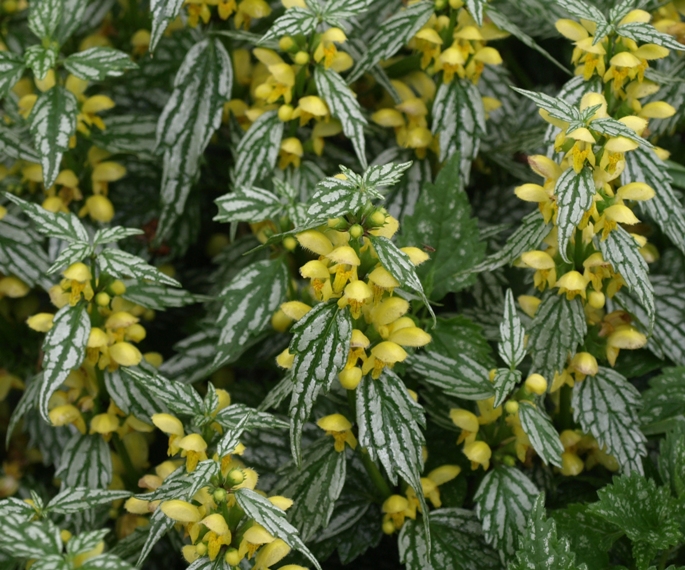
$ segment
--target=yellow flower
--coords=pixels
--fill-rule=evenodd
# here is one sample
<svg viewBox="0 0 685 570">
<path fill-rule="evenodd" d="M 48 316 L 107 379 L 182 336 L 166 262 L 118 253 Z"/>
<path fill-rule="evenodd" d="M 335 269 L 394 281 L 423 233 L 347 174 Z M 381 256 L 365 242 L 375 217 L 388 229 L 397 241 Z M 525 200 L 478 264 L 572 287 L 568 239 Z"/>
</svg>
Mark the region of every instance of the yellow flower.
<svg viewBox="0 0 685 570">
<path fill-rule="evenodd" d="M 324 100 L 317 96 L 311 95 L 313 96 L 306 96 L 299 99 L 297 107 L 292 114 L 292 118 L 300 118 L 300 126 L 304 126 L 313 118 L 320 120 L 327 118 L 330 114 L 328 106 Z"/>
<path fill-rule="evenodd" d="M 468 444 L 474 442 L 480 426 L 477 416 L 471 412 L 464 409 L 454 408 L 450 410 L 450 417 L 453 423 L 458 427 L 462 429 L 461 433 L 457 441 L 457 445 L 465 441 Z"/>
<path fill-rule="evenodd" d="M 559 288 L 559 294 L 563 294 L 565 293 L 568 300 L 572 300 L 579 295 L 584 299 L 586 298 L 586 291 L 588 280 L 580 273 L 574 270 L 566 273 L 556 282 L 555 286 Z"/>
<path fill-rule="evenodd" d="M 257 19 L 266 17 L 270 15 L 271 9 L 268 3 L 264 0 L 243 0 L 239 3 L 237 13 L 234 19 L 236 27 L 240 28 L 242 26 L 245 30 L 249 29 L 252 19 Z"/>
<path fill-rule="evenodd" d="M 337 413 L 323 417 L 317 421 L 317 426 L 325 431 L 327 435 L 332 435 L 336 443 L 334 444 L 336 452 L 343 452 L 346 443 L 353 449 L 356 449 L 357 441 L 351 430 L 352 424 L 341 414 Z"/>
<path fill-rule="evenodd" d="M 316 62 L 320 62 L 323 60 L 326 70 L 332 66 L 337 54 L 338 54 L 336 44 L 345 42 L 347 38 L 343 30 L 336 27 L 332 27 L 325 31 L 321 36 L 320 41 L 314 52 L 313 57 Z"/>
<path fill-rule="evenodd" d="M 530 268 L 536 269 L 534 276 L 534 283 L 537 288 L 542 291 L 547 287 L 553 287 L 557 281 L 556 278 L 556 265 L 554 260 L 547 252 L 538 250 L 525 252 L 521 256 L 521 261 Z"/>
<path fill-rule="evenodd" d="M 633 327 L 629 325 L 618 326 L 608 337 L 606 349 L 607 358 L 612 366 L 614 366 L 619 353 L 621 349 L 635 350 L 641 348 L 646 345 L 647 341 L 646 336 L 638 331 Z"/>
<path fill-rule="evenodd" d="M 194 471 L 198 462 L 207 459 L 206 448 L 207 450 L 207 443 L 200 434 L 194 433 L 186 436 L 179 440 L 177 446 L 182 450 L 181 457 L 186 457 L 186 469 L 189 473 Z"/>
<path fill-rule="evenodd" d="M 279 562 L 288 555 L 291 549 L 282 539 L 277 539 L 266 545 L 260 549 L 255 559 L 255 564 L 252 570 L 269 570 L 273 564 L 275 564 Z"/>
<path fill-rule="evenodd" d="M 349 305 L 351 314 L 354 319 L 358 319 L 361 315 L 362 306 L 370 302 L 373 296 L 373 290 L 363 281 L 358 280 L 350 283 L 344 288 L 344 295 L 338 300 L 338 305 L 341 309 Z"/>
<path fill-rule="evenodd" d="M 478 469 L 481 465 L 485 471 L 489 468 L 492 452 L 488 444 L 482 441 L 475 441 L 464 446 L 463 452 L 470 461 L 472 470 Z"/>
<path fill-rule="evenodd" d="M 384 367 L 392 368 L 395 363 L 404 361 L 407 357 L 407 354 L 401 346 L 391 341 L 383 341 L 372 348 L 370 357 L 364 363 L 362 367 L 362 373 L 366 374 L 370 371 L 373 379 L 378 379 Z"/>
<path fill-rule="evenodd" d="M 406 498 L 399 495 L 392 495 L 383 502 L 382 511 L 384 513 L 383 522 L 383 531 L 387 534 L 391 534 L 403 526 L 405 518 L 411 514 L 409 502 Z"/>
<path fill-rule="evenodd" d="M 299 139 L 295 137 L 285 138 L 281 143 L 279 154 L 279 161 L 278 166 L 281 170 L 285 170 L 291 163 L 295 168 L 299 168 L 304 151 L 301 143 Z"/>
</svg>

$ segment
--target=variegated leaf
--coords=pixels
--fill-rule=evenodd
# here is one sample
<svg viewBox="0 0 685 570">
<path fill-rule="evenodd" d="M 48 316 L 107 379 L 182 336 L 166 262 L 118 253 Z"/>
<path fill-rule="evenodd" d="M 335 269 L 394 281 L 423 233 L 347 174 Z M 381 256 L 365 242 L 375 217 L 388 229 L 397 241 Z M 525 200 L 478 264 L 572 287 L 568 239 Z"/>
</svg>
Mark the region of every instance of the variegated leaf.
<svg viewBox="0 0 685 570">
<path fill-rule="evenodd" d="M 58 389 L 69 374 L 74 368 L 80 366 L 85 356 L 86 346 L 91 328 L 90 318 L 87 311 L 88 303 L 80 302 L 73 306 L 68 304 L 59 310 L 54 317 L 53 325 L 46 335 L 42 348 L 44 353 L 43 362 L 43 377 L 40 388 L 38 403 L 38 408 L 43 419 L 50 423 L 48 412 L 48 402 L 53 393 Z"/>
<path fill-rule="evenodd" d="M 293 326 L 290 332 L 294 333 L 288 350 L 295 356 L 291 370 L 294 383 L 289 412 L 291 419 L 291 448 L 294 459 L 299 463 L 300 455 L 300 440 L 303 427 L 320 392 L 327 391 L 347 361 L 352 330 L 352 321 L 349 310 L 339 308 L 335 300 L 317 305 Z"/>
<path fill-rule="evenodd" d="M 179 282 L 163 273 L 153 266 L 148 264 L 139 257 L 122 250 L 107 248 L 97 256 L 97 263 L 102 272 L 116 278 L 123 278 L 130 277 L 140 281 L 148 281 L 154 283 L 172 286 L 181 287 Z"/>
<path fill-rule="evenodd" d="M 154 398 L 163 404 L 176 415 L 190 416 L 201 415 L 203 411 L 203 401 L 197 392 L 193 387 L 181 382 L 170 380 L 159 374 L 153 369 L 148 371 L 137 367 L 120 367 L 120 372 L 129 381 L 137 384 L 138 390 Z M 145 408 L 149 405 L 142 402 L 137 403 Z M 136 393 L 130 390 L 131 395 Z"/>
<path fill-rule="evenodd" d="M 151 0 L 150 6 L 150 10 L 152 17 L 152 28 L 149 48 L 151 52 L 155 50 L 157 45 L 170 22 L 174 20 L 178 15 L 184 2 L 183 0 Z"/>
<path fill-rule="evenodd" d="M 502 554 L 504 559 L 511 559 L 516 551 L 518 537 L 526 527 L 528 516 L 533 507 L 534 501 L 539 492 L 535 486 L 528 477 L 516 468 L 504 466 L 499 466 L 488 472 L 482 481 L 474 497 L 477 516 L 481 521 L 484 534 L 488 543 L 499 550 Z"/>
<path fill-rule="evenodd" d="M 128 376 L 123 373 L 120 368 L 114 371 L 105 371 L 104 376 L 104 382 L 108 392 L 113 402 L 126 414 L 131 414 L 141 421 L 149 423 L 152 415 L 158 413 L 166 412 L 167 408 L 142 385 L 137 382 L 131 381 Z"/>
<path fill-rule="evenodd" d="M 269 324 L 273 314 L 284 300 L 288 281 L 287 269 L 280 259 L 255 262 L 239 272 L 218 296 L 222 304 L 217 319 L 217 325 L 221 330 L 215 352 L 213 368 L 217 368 L 232 361 L 241 354 L 250 338 L 264 331 Z"/>
<path fill-rule="evenodd" d="M 465 186 L 469 183 L 471 164 L 478 154 L 481 137 L 486 133 L 485 114 L 481 97 L 476 87 L 470 81 L 462 80 L 456 80 L 446 84 L 441 84 L 437 91 L 433 105 L 432 117 L 433 115 L 432 133 L 438 137 L 440 145 L 440 161 L 444 161 L 454 154 L 459 153 L 461 164 L 461 173 Z"/>
<path fill-rule="evenodd" d="M 600 241 L 599 245 L 603 258 L 612 264 L 614 271 L 619 273 L 631 291 L 646 311 L 651 329 L 654 323 L 656 312 L 653 287 L 649 278 L 649 271 L 646 261 L 640 253 L 638 244 L 632 236 L 622 227 L 618 226 L 607 236 L 606 240 Z"/>
<path fill-rule="evenodd" d="M 254 491 L 246 488 L 235 490 L 234 495 L 237 503 L 245 512 L 248 517 L 264 527 L 267 531 L 304 555 L 318 570 L 322 570 L 317 560 L 307 548 L 294 527 L 286 519 L 286 513 L 274 505 L 265 498 Z"/>
<path fill-rule="evenodd" d="M 382 24 L 370 42 L 367 51 L 351 71 L 347 79 L 348 83 L 352 83 L 383 59 L 388 59 L 392 56 L 416 34 L 434 13 L 433 2 L 422 0 L 394 13 L 391 17 Z"/>
<path fill-rule="evenodd" d="M 75 488 L 71 487 L 66 487 L 59 492 L 48 504 L 46 508 L 52 512 L 63 514 L 67 514 L 74 513 L 90 509 L 98 505 L 110 503 L 116 500 L 128 498 L 131 494 L 129 491 L 97 489 L 82 487 Z"/>
<path fill-rule="evenodd" d="M 63 484 L 72 487 L 88 487 L 92 489 L 107 489 L 112 479 L 112 462 L 109 447 L 100 434 L 85 434 L 75 433 L 63 450 L 56 476 L 61 478 Z"/>
<path fill-rule="evenodd" d="M 525 252 L 537 248 L 543 239 L 548 235 L 551 228 L 550 224 L 545 222 L 539 211 L 535 210 L 523 218 L 519 226 L 509 238 L 503 247 L 497 252 L 489 256 L 481 263 L 470 270 L 473 272 L 480 272 L 491 271 L 512 262 Z"/>
<path fill-rule="evenodd" d="M 625 154 L 626 167 L 622 175 L 622 183 L 627 184 L 631 182 L 643 182 L 649 185 L 656 193 L 653 199 L 639 202 L 638 207 L 653 219 L 680 250 L 685 254 L 685 217 L 682 205 L 675 195 L 671 185 L 672 180 L 666 169 L 664 162 L 652 151 L 648 149 L 639 148 Z"/>
<path fill-rule="evenodd" d="M 518 414 L 523 431 L 527 434 L 533 448 L 541 459 L 547 464 L 551 464 L 561 467 L 561 455 L 564 451 L 564 447 L 562 444 L 558 433 L 547 416 L 532 403 L 524 401 L 520 403 Z"/>
<path fill-rule="evenodd" d="M 449 356 L 432 351 L 429 346 L 427 350 L 414 352 L 406 360 L 407 366 L 421 377 L 423 381 L 438 387 L 447 395 L 470 400 L 483 400 L 493 396 L 493 386 L 488 377 L 488 370 L 467 354 L 455 353 Z"/>
<path fill-rule="evenodd" d="M 600 367 L 597 375 L 586 377 L 584 381 L 576 384 L 573 391 L 572 406 L 575 421 L 579 423 L 584 432 L 591 434 L 595 437 L 600 447 L 605 448 L 607 453 L 614 456 L 624 471 L 643 473 L 641 457 L 646 455 L 646 439 L 640 430 L 638 411 L 641 404 L 641 396 L 637 389 L 620 374 L 612 369 Z"/>
<path fill-rule="evenodd" d="M 35 78 L 42 81 L 50 70 L 55 66 L 57 59 L 57 52 L 51 47 L 46 48 L 40 45 L 33 45 L 28 48 L 24 54 L 24 58 L 27 66 L 33 71 Z"/>
<path fill-rule="evenodd" d="M 331 115 L 341 121 L 344 134 L 350 139 L 360 164 L 363 169 L 367 168 L 366 149 L 366 143 L 364 133 L 364 128 L 367 124 L 367 120 L 362 113 L 361 108 L 353 92 L 341 76 L 331 68 L 327 69 L 318 65 L 314 72 L 314 78 L 319 96 L 327 103 Z"/>
<path fill-rule="evenodd" d="M 12 274 L 18 277 L 31 286 L 39 285 L 47 290 L 52 285 L 52 281 L 47 277 L 47 271 L 49 264 L 47 256 L 43 249 L 41 236 L 34 231 L 28 221 L 17 218 L 8 213 L 0 221 L 0 271 L 6 274 Z"/>
<path fill-rule="evenodd" d="M 254 122 L 243 136 L 238 145 L 236 153 L 236 161 L 234 177 L 234 187 L 237 188 L 251 185 L 254 181 L 258 181 L 267 176 L 274 168 L 278 155 L 283 134 L 284 123 L 279 119 L 276 111 L 266 111 Z"/>
<path fill-rule="evenodd" d="M 269 29 L 257 43 L 261 45 L 274 40 L 278 41 L 281 37 L 288 36 L 293 37 L 298 35 L 309 36 L 315 29 L 318 22 L 318 18 L 316 14 L 306 6 L 302 7 L 295 6 L 287 9 L 283 15 L 276 19 Z"/>
<path fill-rule="evenodd" d="M 285 206 L 273 192 L 253 186 L 242 186 L 237 188 L 232 192 L 224 195 L 216 200 L 219 212 L 214 218 L 215 221 L 224 222 L 247 222 L 252 223 L 275 218 L 281 214 Z"/>
<path fill-rule="evenodd" d="M 193 294 L 185 290 L 147 282 L 139 282 L 127 286 L 126 292 L 122 296 L 126 299 L 144 307 L 152 309 L 156 311 L 162 311 L 172 307 L 176 308 L 193 304 L 209 299 L 208 297 Z"/>
<path fill-rule="evenodd" d="M 287 512 L 288 520 L 299 530 L 301 538 L 306 542 L 314 538 L 318 530 L 328 526 L 335 504 L 342 490 L 346 475 L 345 453 L 336 451 L 331 437 L 325 437 L 304 450 L 300 467 L 290 463 L 289 468 L 278 481 L 272 492 L 293 499 L 294 504 Z"/>
<path fill-rule="evenodd" d="M 17 205 L 35 222 L 37 230 L 45 236 L 56 238 L 70 242 L 89 242 L 90 238 L 88 232 L 78 218 L 74 214 L 55 213 L 47 211 L 39 205 L 24 201 L 16 196 L 8 193 L 6 197 Z"/>
<path fill-rule="evenodd" d="M 498 368 L 495 373 L 494 379 L 492 385 L 494 389 L 495 397 L 493 405 L 495 407 L 500 406 L 519 383 L 522 377 L 521 371 L 504 368 Z"/>
<path fill-rule="evenodd" d="M 651 24 L 640 22 L 630 22 L 617 27 L 616 30 L 618 35 L 631 39 L 637 42 L 641 42 L 658 45 L 672 50 L 681 51 L 685 49 L 685 46 L 679 42 L 671 35 L 657 31 Z"/>
<path fill-rule="evenodd" d="M 76 129 L 76 118 L 78 110 L 76 98 L 70 91 L 60 85 L 56 85 L 50 89 L 40 94 L 28 118 L 31 133 L 34 142 L 34 146 L 40 155 L 43 174 L 43 182 L 46 188 L 52 186 L 58 174 L 63 153 L 69 149 L 69 142 Z M 44 3 L 54 0 L 43 0 Z"/>
<path fill-rule="evenodd" d="M 50 39 L 62 19 L 64 4 L 64 0 L 37 0 L 30 5 L 28 23 L 30 30 L 40 39 Z"/>
<path fill-rule="evenodd" d="M 408 570 L 441 570 L 445 569 L 464 570 L 498 570 L 502 567 L 497 553 L 485 543 L 482 528 L 473 511 L 459 508 L 443 508 L 429 512 L 430 535 L 430 550 L 423 527 L 417 520 L 406 520 L 398 536 L 398 545 L 401 560 Z"/>
<path fill-rule="evenodd" d="M 24 59 L 10 51 L 0 51 L 0 99 L 6 97 L 9 91 L 21 77 L 25 67 Z"/>
<path fill-rule="evenodd" d="M 554 192 L 558 209 L 557 223 L 558 231 L 559 253 L 566 262 L 570 261 L 567 250 L 570 240 L 582 218 L 592 205 L 595 192 L 595 185 L 591 168 L 585 167 L 577 174 L 574 169 L 570 168 L 563 172 L 556 183 Z"/>
<path fill-rule="evenodd" d="M 582 303 L 578 298 L 569 301 L 564 295 L 550 294 L 541 301 L 529 330 L 529 337 L 527 346 L 532 355 L 533 361 L 532 371 L 543 375 L 550 385 L 555 373 L 560 372 L 565 368 L 569 355 L 575 354 L 576 348 L 585 338 L 587 331 L 587 325 Z"/>
<path fill-rule="evenodd" d="M 518 366 L 524 358 L 526 353 L 524 340 L 525 332 L 517 313 L 514 298 L 511 289 L 507 289 L 506 293 L 503 319 L 500 325 L 501 340 L 498 345 L 499 353 L 502 358 L 512 369 Z"/>
<path fill-rule="evenodd" d="M 40 157 L 32 147 L 25 141 L 19 132 L 12 130 L 4 124 L 0 124 L 0 154 L 11 158 L 24 160 L 35 163 L 40 162 Z M 0 100 L 3 96 L 2 89 L 0 89 Z M 0 78 L 0 86 L 2 84 Z"/>
<path fill-rule="evenodd" d="M 104 47 L 94 47 L 71 55 L 63 62 L 66 69 L 74 75 L 88 81 L 101 81 L 108 77 L 117 77 L 123 75 L 124 71 L 135 69 L 138 67 L 136 63 L 132 61 L 128 54 L 115 49 Z"/>
<path fill-rule="evenodd" d="M 161 200 L 162 207 L 156 238 L 161 241 L 183 212 L 191 187 L 199 175 L 200 160 L 212 136 L 221 123 L 223 105 L 230 97 L 232 85 L 232 66 L 229 56 L 218 37 L 203 40 L 196 44 L 188 51 L 174 80 L 174 89 L 160 116 L 157 129 L 158 148 L 164 150 L 164 167 L 162 179 Z"/>
<path fill-rule="evenodd" d="M 367 198 L 356 185 L 349 179 L 342 180 L 334 177 L 329 177 L 318 183 L 309 204 L 307 211 L 308 222 L 323 222 L 330 218 L 342 216 L 356 211 L 366 202 Z"/>
</svg>

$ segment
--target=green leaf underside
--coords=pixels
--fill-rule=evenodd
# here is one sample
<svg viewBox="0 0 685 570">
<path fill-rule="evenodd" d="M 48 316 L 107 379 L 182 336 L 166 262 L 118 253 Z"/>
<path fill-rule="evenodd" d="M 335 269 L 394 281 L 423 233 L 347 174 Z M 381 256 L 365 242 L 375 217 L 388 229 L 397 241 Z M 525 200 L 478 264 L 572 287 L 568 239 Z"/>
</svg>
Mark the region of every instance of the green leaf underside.
<svg viewBox="0 0 685 570">
<path fill-rule="evenodd" d="M 454 155 L 446 162 L 434 184 L 427 183 L 423 185 L 413 213 L 403 219 L 401 241 L 402 245 L 426 244 L 435 250 L 431 255 L 430 259 L 419 266 L 416 271 L 432 300 L 441 300 L 447 293 L 459 291 L 475 281 L 475 276 L 464 273 L 482 260 L 485 252 L 485 244 L 480 241 L 476 220 L 471 217 L 471 208 L 461 180 L 460 171 L 460 159 L 458 155 Z"/>
<path fill-rule="evenodd" d="M 543 568 L 550 570 L 588 570 L 587 564 L 576 562 L 576 557 L 570 546 L 568 539 L 558 536 L 555 521 L 551 518 L 547 518 L 544 506 L 544 493 L 537 498 L 525 533 L 521 539 L 519 549 L 516 554 L 516 561 L 508 566 L 508 570 L 536 570 Z"/>
</svg>

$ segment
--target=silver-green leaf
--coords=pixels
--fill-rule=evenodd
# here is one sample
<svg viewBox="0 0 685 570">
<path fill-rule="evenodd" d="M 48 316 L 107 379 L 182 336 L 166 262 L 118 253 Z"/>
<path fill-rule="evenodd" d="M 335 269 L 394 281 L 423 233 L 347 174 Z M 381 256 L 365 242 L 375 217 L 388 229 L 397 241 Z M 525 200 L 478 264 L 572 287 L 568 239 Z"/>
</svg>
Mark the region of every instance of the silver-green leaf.
<svg viewBox="0 0 685 570">
<path fill-rule="evenodd" d="M 64 64 L 65 68 L 74 75 L 88 81 L 101 81 L 108 77 L 118 77 L 124 74 L 125 71 L 135 69 L 138 67 L 136 63 L 132 61 L 129 55 L 121 51 L 112 48 L 104 47 L 94 47 L 71 55 L 65 59 Z"/>
<path fill-rule="evenodd" d="M 523 431 L 527 434 L 533 448 L 541 459 L 547 464 L 551 464 L 561 467 L 561 455 L 564 451 L 559 435 L 549 419 L 535 404 L 528 402 L 520 402 L 518 414 Z"/>
<path fill-rule="evenodd" d="M 570 262 L 567 250 L 571 238 L 582 218 L 592 205 L 595 192 L 595 184 L 591 169 L 585 166 L 578 174 L 572 167 L 564 171 L 557 181 L 554 190 L 558 211 L 557 221 L 558 233 L 559 252 L 565 262 Z"/>
</svg>

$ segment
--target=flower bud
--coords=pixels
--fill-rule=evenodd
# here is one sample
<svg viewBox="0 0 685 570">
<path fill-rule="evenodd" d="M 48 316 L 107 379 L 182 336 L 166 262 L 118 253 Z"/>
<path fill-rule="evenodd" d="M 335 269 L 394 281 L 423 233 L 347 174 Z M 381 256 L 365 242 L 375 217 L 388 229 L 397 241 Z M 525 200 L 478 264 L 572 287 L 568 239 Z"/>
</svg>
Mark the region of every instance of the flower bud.
<svg viewBox="0 0 685 570">
<path fill-rule="evenodd" d="M 89 216 L 95 221 L 103 223 L 107 223 L 111 221 L 114 216 L 114 208 L 110 200 L 106 197 L 102 195 L 94 195 L 87 198 L 85 205 Z"/>
<path fill-rule="evenodd" d="M 63 276 L 67 279 L 79 282 L 84 283 L 92 278 L 92 275 L 89 268 L 82 262 L 78 262 L 71 265 L 63 272 Z"/>
<path fill-rule="evenodd" d="M 519 409 L 519 404 L 517 401 L 513 400 L 508 400 L 505 405 L 504 408 L 507 413 L 512 415 L 517 413 Z"/>
<path fill-rule="evenodd" d="M 524 384 L 525 387 L 528 391 L 537 395 L 541 395 L 545 393 L 547 389 L 547 382 L 545 378 L 539 374 L 535 373 L 529 376 L 526 380 Z"/>
<path fill-rule="evenodd" d="M 315 230 L 307 230 L 296 235 L 295 237 L 302 247 L 322 256 L 329 254 L 333 250 L 333 246 L 329 239 L 322 233 Z"/>
<path fill-rule="evenodd" d="M 566 451 L 561 456 L 562 462 L 561 473 L 566 476 L 577 476 L 584 470 L 584 464 L 581 458 L 575 453 Z"/>
<path fill-rule="evenodd" d="M 351 429 L 352 425 L 346 417 L 341 414 L 337 413 L 320 418 L 317 422 L 317 426 L 327 432 L 343 432 Z"/>
<path fill-rule="evenodd" d="M 142 359 L 142 355 L 138 349 L 133 345 L 127 342 L 117 342 L 109 348 L 109 352 L 111 359 L 121 366 L 134 366 L 139 364 Z"/>
<path fill-rule="evenodd" d="M 245 473 L 240 468 L 235 468 L 230 470 L 226 476 L 226 482 L 232 486 L 241 485 L 245 480 Z"/>
<path fill-rule="evenodd" d="M 409 508 L 409 504 L 408 500 L 404 497 L 400 495 L 392 495 L 385 500 L 382 506 L 382 512 L 388 514 L 395 514 L 400 513 L 404 511 Z"/>
<path fill-rule="evenodd" d="M 362 378 L 362 370 L 358 367 L 352 367 L 354 368 L 344 369 L 338 374 L 338 376 L 341 386 L 347 390 L 352 390 L 356 389 Z"/>
<path fill-rule="evenodd" d="M 311 306 L 308 305 L 300 301 L 288 301 L 290 302 L 283 303 L 280 308 L 289 318 L 295 321 L 299 321 L 303 317 L 311 310 Z"/>
<path fill-rule="evenodd" d="M 49 313 L 39 313 L 29 317 L 26 321 L 27 325 L 32 329 L 38 332 L 48 332 L 52 328 L 53 324 L 54 315 Z"/>
<path fill-rule="evenodd" d="M 587 352 L 582 352 L 575 354 L 571 361 L 571 367 L 575 371 L 585 375 L 594 376 L 598 371 L 598 364 L 596 358 L 591 354 Z"/>
<path fill-rule="evenodd" d="M 176 521 L 183 523 L 193 523 L 198 522 L 203 518 L 198 508 L 190 503 L 180 500 L 170 500 L 161 503 L 160 508 L 166 516 Z"/>
</svg>

